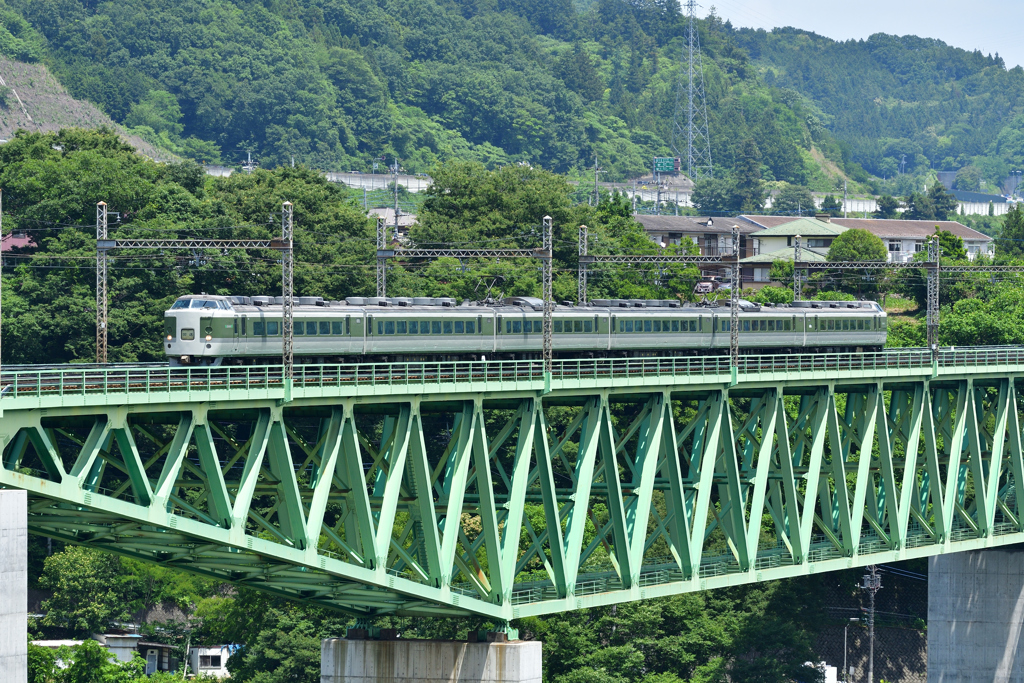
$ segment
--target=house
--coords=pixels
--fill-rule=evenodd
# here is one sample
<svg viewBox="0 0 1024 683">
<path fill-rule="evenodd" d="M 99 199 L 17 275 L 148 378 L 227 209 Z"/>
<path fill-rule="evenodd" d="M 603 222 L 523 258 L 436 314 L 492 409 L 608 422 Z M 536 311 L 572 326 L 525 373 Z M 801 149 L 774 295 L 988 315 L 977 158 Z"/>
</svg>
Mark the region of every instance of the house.
<svg viewBox="0 0 1024 683">
<path fill-rule="evenodd" d="M 953 190 L 951 192 L 958 202 L 958 210 L 961 215 L 987 215 L 991 209 L 992 214 L 996 216 L 1003 215 L 1009 211 L 1010 205 L 1006 197 L 976 192 Z"/>
<path fill-rule="evenodd" d="M 177 658 L 173 656 L 174 646 L 163 643 L 144 641 L 141 636 L 130 634 L 95 634 L 92 638 L 102 645 L 119 661 L 123 662 L 130 661 L 136 652 L 146 662 L 145 674 L 150 675 L 157 672 L 172 672 L 177 670 L 179 662 Z M 79 640 L 34 640 L 31 644 L 56 650 L 63 646 L 74 647 L 80 645 L 85 641 Z M 64 667 L 63 662 L 58 662 L 58 666 Z"/>
<path fill-rule="evenodd" d="M 759 288 L 771 282 L 770 276 L 772 264 L 776 261 L 794 261 L 795 255 L 795 248 L 785 247 L 774 251 L 759 253 L 740 260 L 741 273 L 748 270 L 751 274 L 753 288 Z M 801 247 L 801 260 L 809 262 L 823 262 L 827 260 L 825 251 L 820 249 L 812 249 Z"/>
<path fill-rule="evenodd" d="M 189 673 L 199 674 L 223 678 L 231 677 L 227 667 L 227 661 L 231 654 L 241 646 L 238 645 L 223 645 L 210 647 L 194 647 L 189 649 Z"/>
<path fill-rule="evenodd" d="M 992 238 L 955 221 L 923 221 L 894 219 L 833 218 L 822 214 L 813 219 L 808 218 L 796 219 L 785 216 L 768 216 L 744 215 L 737 218 L 753 225 L 759 226 L 764 229 L 752 234 L 758 254 L 793 246 L 793 239 L 798 233 L 801 237 L 801 246 L 826 252 L 835 236 L 848 229 L 863 229 L 879 237 L 886 245 L 889 252 L 889 261 L 906 262 L 912 259 L 917 252 L 927 249 L 926 242 L 935 233 L 936 229 L 949 232 L 963 240 L 969 259 L 973 260 L 979 254 L 991 256 L 994 252 L 994 242 Z"/>
<path fill-rule="evenodd" d="M 917 252 L 927 249 L 926 242 L 935 232 L 936 228 L 950 233 L 962 239 L 969 259 L 973 260 L 979 254 L 990 256 L 994 254 L 994 239 L 955 221 L 923 221 L 891 219 L 831 218 L 831 224 L 849 228 L 857 228 L 866 230 L 879 237 L 886 244 L 889 251 L 889 260 L 896 262 L 908 262 Z"/>
<path fill-rule="evenodd" d="M 396 237 L 399 241 L 404 242 L 408 240 L 409 231 L 412 226 L 417 223 L 417 215 L 412 213 L 405 213 L 399 207 L 397 225 L 397 236 L 393 235 L 389 232 L 388 237 Z M 396 225 L 395 212 L 394 208 L 373 208 L 368 211 L 368 216 L 378 218 L 383 218 L 385 225 L 391 230 L 396 230 Z"/>
<path fill-rule="evenodd" d="M 760 228 L 745 222 L 724 218 L 650 215 L 638 215 L 634 218 L 643 226 L 649 238 L 660 246 L 679 245 L 683 239 L 689 239 L 699 247 L 701 256 L 718 256 L 732 253 L 732 226 L 738 226 L 740 233 L 740 250 L 742 255 L 748 255 L 752 247 L 748 236 Z"/>
<path fill-rule="evenodd" d="M 752 233 L 755 254 L 778 252 L 787 248 L 791 250 L 796 246 L 794 240 L 798 235 L 801 239 L 801 247 L 818 250 L 825 254 L 835 238 L 847 229 L 818 218 L 796 218 L 788 216 L 764 216 L 742 215 L 739 219 L 759 229 Z"/>
<path fill-rule="evenodd" d="M 741 259 L 756 253 L 751 234 L 761 229 L 751 223 L 725 218 L 675 216 L 638 215 L 633 218 L 643 225 L 649 238 L 662 247 L 681 244 L 683 240 L 689 239 L 697 245 L 702 256 L 723 257 L 730 257 L 734 254 L 732 234 L 734 225 L 739 228 L 739 255 Z M 741 268 L 740 278 L 742 286 L 748 286 L 753 283 L 754 273 L 753 268 Z M 720 266 L 701 267 L 704 275 L 724 277 L 725 275 Z"/>
</svg>

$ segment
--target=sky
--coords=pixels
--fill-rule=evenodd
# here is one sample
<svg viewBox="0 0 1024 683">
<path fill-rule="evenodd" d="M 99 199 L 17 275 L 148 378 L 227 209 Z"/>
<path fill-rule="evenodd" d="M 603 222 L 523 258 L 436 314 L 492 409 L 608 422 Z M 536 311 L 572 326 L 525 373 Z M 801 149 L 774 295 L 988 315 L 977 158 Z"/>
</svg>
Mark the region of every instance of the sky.
<svg viewBox="0 0 1024 683">
<path fill-rule="evenodd" d="M 985 54 L 999 54 L 1005 61 L 1008 68 L 1024 64 L 1024 31 L 1020 28 L 1022 4 L 1020 0 L 979 0 L 966 4 L 952 0 L 858 0 L 854 2 L 840 2 L 832 0 L 702 0 L 698 14 L 705 14 L 712 5 L 722 19 L 730 19 L 735 26 L 770 29 L 777 27 L 790 26 L 814 32 L 837 40 L 862 39 L 879 32 L 900 35 L 910 34 L 938 39 L 954 46 L 969 50 L 978 49 Z"/>
</svg>

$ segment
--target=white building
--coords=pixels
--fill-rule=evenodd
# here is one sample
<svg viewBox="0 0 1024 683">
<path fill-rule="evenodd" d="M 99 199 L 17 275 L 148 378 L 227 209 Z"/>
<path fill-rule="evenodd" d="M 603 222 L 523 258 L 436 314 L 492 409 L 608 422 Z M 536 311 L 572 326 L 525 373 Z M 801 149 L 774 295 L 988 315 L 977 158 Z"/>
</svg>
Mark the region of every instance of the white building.
<svg viewBox="0 0 1024 683">
<path fill-rule="evenodd" d="M 219 678 L 230 678 L 227 666 L 227 661 L 231 654 L 241 646 L 237 645 L 223 645 L 210 647 L 195 647 L 189 649 L 189 673 L 215 676 Z"/>
</svg>

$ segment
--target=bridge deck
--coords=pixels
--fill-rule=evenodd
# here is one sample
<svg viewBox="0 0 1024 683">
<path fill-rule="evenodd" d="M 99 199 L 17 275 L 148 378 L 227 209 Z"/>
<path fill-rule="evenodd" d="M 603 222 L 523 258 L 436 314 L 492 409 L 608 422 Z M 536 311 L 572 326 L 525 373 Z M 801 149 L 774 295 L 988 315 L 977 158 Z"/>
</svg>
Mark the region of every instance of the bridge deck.
<svg viewBox="0 0 1024 683">
<path fill-rule="evenodd" d="M 280 368 L 67 367 L 0 371 L 0 486 L 29 490 L 31 531 L 366 616 L 476 614 L 502 619 L 1024 541 L 1021 432 L 1024 349 L 944 349 L 935 365 L 927 351 L 741 358 L 735 378 L 725 357 L 557 361 L 547 382 L 540 361 L 299 366 L 290 402 L 284 404 Z"/>
</svg>

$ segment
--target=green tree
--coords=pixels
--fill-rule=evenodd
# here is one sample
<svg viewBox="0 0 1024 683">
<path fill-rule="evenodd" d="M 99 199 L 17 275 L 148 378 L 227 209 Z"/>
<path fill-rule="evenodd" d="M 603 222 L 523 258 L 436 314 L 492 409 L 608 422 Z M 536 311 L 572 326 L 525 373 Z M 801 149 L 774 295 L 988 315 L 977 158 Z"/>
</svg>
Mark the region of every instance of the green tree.
<svg viewBox="0 0 1024 683">
<path fill-rule="evenodd" d="M 45 626 L 60 628 L 70 635 L 87 636 L 93 633 L 104 631 L 112 620 L 126 621 L 132 613 L 141 607 L 140 596 L 141 587 L 134 576 L 125 571 L 120 557 L 77 546 L 68 546 L 65 550 L 47 558 L 40 584 L 54 594 L 42 603 L 46 615 L 42 620 Z"/>
<path fill-rule="evenodd" d="M 888 251 L 883 241 L 869 231 L 857 228 L 853 228 L 843 232 L 833 240 L 827 255 L 828 261 L 886 261 L 888 257 Z"/>
<path fill-rule="evenodd" d="M 843 206 L 841 201 L 835 196 L 830 193 L 823 198 L 820 210 L 834 217 L 838 217 L 842 215 L 843 211 Z"/>
<path fill-rule="evenodd" d="M 959 237 L 948 231 L 941 230 L 936 226 L 936 234 L 939 238 L 939 244 L 941 253 L 941 257 L 957 261 L 963 261 L 967 259 L 967 253 L 962 238 Z"/>
<path fill-rule="evenodd" d="M 555 72 L 568 88 L 581 96 L 584 100 L 589 102 L 601 99 L 604 93 L 604 84 L 589 54 L 580 42 L 575 42 L 571 51 L 566 52 L 556 61 Z"/>
<path fill-rule="evenodd" d="M 968 165 L 959 169 L 956 174 L 954 182 L 954 188 L 958 190 L 972 192 L 979 192 L 982 178 L 982 174 L 981 169 L 974 165 Z"/>
<path fill-rule="evenodd" d="M 763 209 L 767 192 L 761 173 L 761 154 L 757 144 L 752 138 L 748 138 L 742 143 L 734 171 L 733 200 L 732 204 L 737 207 L 739 211 L 746 213 L 757 213 Z"/>
<path fill-rule="evenodd" d="M 956 198 L 939 183 L 935 183 L 926 194 L 912 193 L 906 197 L 906 208 L 903 217 L 912 220 L 938 220 L 942 221 L 949 220 L 949 216 L 956 213 L 958 205 Z"/>
<path fill-rule="evenodd" d="M 892 219 L 897 217 L 901 203 L 895 198 L 888 195 L 882 195 L 877 201 L 877 208 L 874 214 L 874 218 L 887 219 Z"/>
<path fill-rule="evenodd" d="M 719 215 L 732 212 L 739 207 L 734 207 L 732 186 L 730 182 L 724 179 L 705 178 L 695 182 L 691 197 L 691 201 L 694 207 L 703 214 L 712 215 Z"/>
<path fill-rule="evenodd" d="M 816 211 L 813 195 L 807 187 L 786 183 L 773 200 L 771 209 L 773 213 L 781 215 L 809 215 L 813 216 Z"/>
<path fill-rule="evenodd" d="M 1005 215 L 1003 224 L 996 242 L 997 253 L 1002 256 L 1017 257 L 1024 255 L 1024 206 L 1020 203 L 1015 203 Z"/>
</svg>

